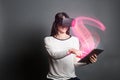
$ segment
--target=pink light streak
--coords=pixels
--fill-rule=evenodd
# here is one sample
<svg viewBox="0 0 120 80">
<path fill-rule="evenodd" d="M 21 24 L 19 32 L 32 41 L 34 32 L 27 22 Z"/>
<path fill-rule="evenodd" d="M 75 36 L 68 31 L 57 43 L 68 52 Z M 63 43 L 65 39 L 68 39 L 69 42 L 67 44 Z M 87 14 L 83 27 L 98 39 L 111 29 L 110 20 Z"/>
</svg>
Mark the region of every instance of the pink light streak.
<svg viewBox="0 0 120 80">
<path fill-rule="evenodd" d="M 88 54 L 90 53 L 88 52 L 91 52 L 94 48 L 98 48 L 97 47 L 100 42 L 100 38 L 98 34 L 96 33 L 98 32 L 90 32 L 90 30 L 84 25 L 86 24 L 97 28 L 103 31 L 106 29 L 104 25 L 98 20 L 88 17 L 87 17 L 81 16 L 83 17 L 78 17 L 73 20 L 72 25 L 72 29 L 73 33 L 77 38 L 78 36 L 78 38 L 80 42 L 80 49 L 83 53 L 83 55 L 79 58 L 82 58 Z"/>
</svg>

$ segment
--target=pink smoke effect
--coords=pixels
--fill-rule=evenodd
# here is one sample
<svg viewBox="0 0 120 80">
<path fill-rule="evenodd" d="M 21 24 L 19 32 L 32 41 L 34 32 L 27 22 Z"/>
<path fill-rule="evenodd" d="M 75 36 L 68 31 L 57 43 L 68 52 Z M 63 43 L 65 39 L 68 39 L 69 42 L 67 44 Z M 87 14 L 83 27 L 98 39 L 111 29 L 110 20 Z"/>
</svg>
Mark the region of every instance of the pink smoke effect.
<svg viewBox="0 0 120 80">
<path fill-rule="evenodd" d="M 80 44 L 80 49 L 84 54 L 80 57 L 82 58 L 88 54 L 90 53 L 88 52 L 91 52 L 94 48 L 98 48 L 97 47 L 100 42 L 100 38 L 98 34 L 96 33 L 98 32 L 93 31 L 95 32 L 92 31 L 91 33 L 90 30 L 84 25 L 86 24 L 97 28 L 103 31 L 105 30 L 105 26 L 98 20 L 88 17 L 78 17 L 74 19 L 72 23 L 72 28 L 73 34 L 79 38 Z"/>
</svg>

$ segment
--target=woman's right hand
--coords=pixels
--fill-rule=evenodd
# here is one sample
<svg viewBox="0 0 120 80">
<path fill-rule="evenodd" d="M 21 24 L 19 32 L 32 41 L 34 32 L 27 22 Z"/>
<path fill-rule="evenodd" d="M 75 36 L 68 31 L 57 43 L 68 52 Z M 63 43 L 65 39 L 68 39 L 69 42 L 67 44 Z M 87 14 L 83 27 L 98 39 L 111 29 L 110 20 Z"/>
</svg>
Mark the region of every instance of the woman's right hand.
<svg viewBox="0 0 120 80">
<path fill-rule="evenodd" d="M 69 48 L 69 53 L 75 54 L 75 55 L 80 57 L 81 55 L 82 57 L 82 52 L 79 50 L 72 48 L 70 50 Z"/>
</svg>

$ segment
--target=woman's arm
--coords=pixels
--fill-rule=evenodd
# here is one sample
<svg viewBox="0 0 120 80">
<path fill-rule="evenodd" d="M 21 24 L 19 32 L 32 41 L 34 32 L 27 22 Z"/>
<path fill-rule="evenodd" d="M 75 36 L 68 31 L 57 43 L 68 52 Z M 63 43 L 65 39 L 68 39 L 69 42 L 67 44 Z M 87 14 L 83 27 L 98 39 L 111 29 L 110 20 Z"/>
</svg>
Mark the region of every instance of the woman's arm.
<svg viewBox="0 0 120 80">
<path fill-rule="evenodd" d="M 48 38 L 45 38 L 44 41 L 46 50 L 47 50 L 50 56 L 54 59 L 59 59 L 64 58 L 64 57 L 69 55 L 68 52 L 68 50 L 62 50 L 58 51 L 54 49 L 56 48 L 55 45 L 53 49 L 52 44 L 53 43 L 50 43 Z"/>
</svg>

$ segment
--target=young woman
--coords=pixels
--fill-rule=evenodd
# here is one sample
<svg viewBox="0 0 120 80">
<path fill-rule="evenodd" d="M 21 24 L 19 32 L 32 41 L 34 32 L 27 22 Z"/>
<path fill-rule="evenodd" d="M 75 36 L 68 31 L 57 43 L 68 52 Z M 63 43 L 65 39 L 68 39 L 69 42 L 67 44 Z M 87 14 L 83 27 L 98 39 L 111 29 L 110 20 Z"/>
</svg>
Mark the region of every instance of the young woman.
<svg viewBox="0 0 120 80">
<path fill-rule="evenodd" d="M 75 56 L 82 55 L 81 51 L 79 49 L 79 39 L 78 41 L 77 37 L 73 36 L 70 35 L 70 26 L 63 26 L 62 24 L 62 20 L 65 18 L 69 18 L 69 16 L 64 12 L 60 12 L 55 15 L 55 22 L 54 20 L 53 25 L 51 31 L 51 35 L 47 37 L 46 36 L 44 40 L 46 49 L 48 51 L 49 55 L 49 71 L 47 75 L 47 79 L 50 80 L 80 80 L 75 74 L 75 66 L 81 66 L 86 64 L 88 63 L 77 63 L 77 57 Z M 91 63 L 93 63 L 97 61 L 97 57 L 96 55 L 92 55 L 90 58 Z"/>
</svg>

